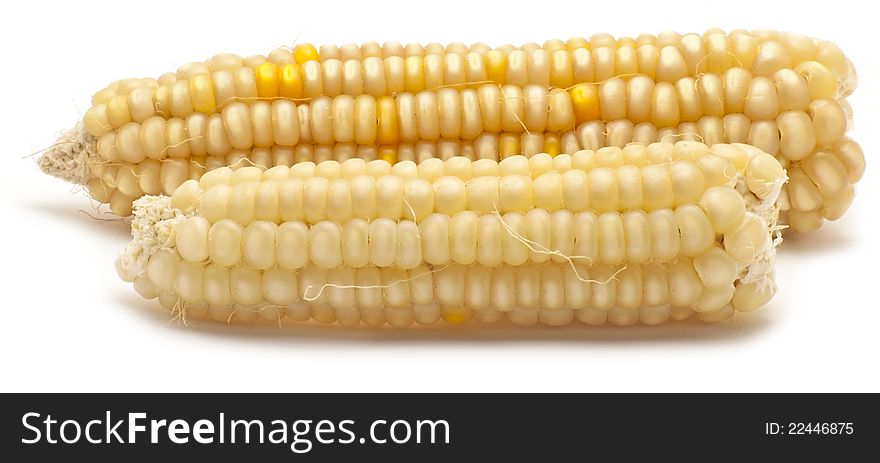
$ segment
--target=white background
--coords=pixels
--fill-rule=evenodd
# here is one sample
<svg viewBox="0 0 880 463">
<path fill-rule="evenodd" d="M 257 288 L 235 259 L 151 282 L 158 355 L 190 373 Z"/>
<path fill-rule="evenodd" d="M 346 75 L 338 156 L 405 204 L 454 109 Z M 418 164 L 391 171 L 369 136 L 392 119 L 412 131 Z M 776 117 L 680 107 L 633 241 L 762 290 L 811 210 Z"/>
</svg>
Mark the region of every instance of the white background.
<svg viewBox="0 0 880 463">
<path fill-rule="evenodd" d="M 151 0 L 147 2 L 4 2 L 0 16 L 0 39 L 5 63 L 0 71 L 1 127 L 4 160 L 0 175 L 0 391 L 794 391 L 879 391 L 880 314 L 878 274 L 878 172 L 873 155 L 878 151 L 880 61 L 876 17 L 867 1 L 700 1 L 506 2 L 449 1 L 382 5 L 380 1 L 242 2 L 194 2 Z M 778 256 L 778 296 L 761 311 L 718 325 L 670 325 L 659 327 L 491 330 L 441 329 L 398 331 L 345 330 L 325 327 L 291 329 L 208 326 L 192 329 L 172 325 L 155 302 L 144 301 L 114 274 L 113 261 L 128 239 L 127 223 L 93 220 L 93 206 L 85 194 L 39 172 L 29 154 L 49 145 L 58 131 L 72 126 L 88 107 L 91 94 L 116 78 L 158 75 L 188 61 L 203 60 L 216 53 L 260 54 L 296 39 L 313 43 L 383 41 L 519 43 L 607 32 L 620 36 L 659 31 L 701 32 L 710 27 L 791 30 L 836 41 L 857 66 L 861 84 L 850 100 L 856 118 L 852 134 L 866 151 L 869 165 L 850 213 L 810 235 L 785 241 Z"/>
</svg>

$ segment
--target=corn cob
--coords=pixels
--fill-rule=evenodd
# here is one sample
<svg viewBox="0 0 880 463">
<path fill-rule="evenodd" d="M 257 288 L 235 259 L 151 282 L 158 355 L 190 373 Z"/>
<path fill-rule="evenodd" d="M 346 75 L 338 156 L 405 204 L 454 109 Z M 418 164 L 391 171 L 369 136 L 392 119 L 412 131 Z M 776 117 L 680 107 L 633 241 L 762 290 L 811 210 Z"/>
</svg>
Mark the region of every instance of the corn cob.
<svg viewBox="0 0 880 463">
<path fill-rule="evenodd" d="M 349 45 L 335 51 L 333 46 L 322 47 L 320 57 L 313 46 L 306 44 L 290 49 L 275 49 L 268 55 L 243 58 L 228 54 L 218 55 L 202 63 L 189 63 L 159 79 L 133 79 L 116 82 L 95 94 L 93 134 L 153 115 L 184 117 L 193 112 L 212 113 L 227 103 L 265 98 L 309 99 L 320 96 L 361 95 L 380 96 L 489 82 L 520 87 L 532 84 L 544 87 L 567 88 L 579 83 L 602 82 L 615 77 L 640 74 L 654 81 L 674 84 L 684 77 L 695 78 L 705 73 L 720 75 L 733 68 L 750 70 L 755 76 L 772 79 L 778 70 L 791 69 L 809 77 L 808 82 L 813 98 L 845 97 L 854 89 L 855 79 L 851 65 L 836 45 L 794 34 L 767 31 L 725 33 L 711 29 L 705 35 L 665 33 L 656 39 L 646 35 L 636 40 L 624 38 L 617 42 L 611 36 L 597 35 L 592 46 L 574 38 L 571 49 L 559 47 L 559 41 L 548 41 L 547 48 L 503 46 L 494 51 L 478 43 L 472 52 L 462 45 L 453 46 L 452 52 L 433 46 L 386 44 L 387 54 L 377 45 L 368 45 L 366 53 Z M 779 77 L 791 81 L 791 72 Z"/>
<path fill-rule="evenodd" d="M 681 142 L 611 148 L 569 156 L 512 156 L 500 162 L 459 158 L 390 164 L 354 158 L 344 162 L 300 163 L 292 167 L 217 169 L 181 185 L 170 197 L 145 197 L 137 201 L 132 242 L 116 263 L 119 274 L 142 295 L 188 316 L 244 320 L 289 318 L 325 322 L 407 325 L 411 323 L 494 321 L 504 317 L 515 324 L 566 324 L 576 318 L 588 323 L 651 324 L 692 315 L 709 322 L 758 307 L 771 298 L 776 196 L 785 179 L 782 167 L 772 156 L 745 145 L 715 145 L 711 149 L 699 143 Z"/>
<path fill-rule="evenodd" d="M 85 133 L 71 135 L 89 154 L 87 161 L 71 160 L 71 144 L 59 145 L 60 156 L 44 156 L 43 168 L 85 184 L 97 200 L 110 203 L 115 213 L 128 215 L 131 201 L 145 193 L 156 193 L 159 184 L 167 195 L 180 182 L 211 168 L 249 157 L 242 151 L 293 146 L 301 159 L 344 159 L 350 155 L 393 161 L 437 156 L 500 157 L 511 154 L 556 153 L 636 141 L 648 143 L 678 132 L 699 132 L 706 143 L 747 142 L 778 156 L 801 186 L 781 204 L 793 229 L 805 232 L 841 215 L 848 206 L 865 161 L 857 144 L 844 139 L 848 109 L 841 99 L 854 89 L 854 75 L 848 61 L 832 43 L 811 41 L 795 34 L 762 31 L 725 35 L 711 29 L 703 36 L 665 33 L 653 41 L 649 36 L 615 42 L 605 35 L 570 42 L 576 46 L 563 49 L 558 41 L 547 42 L 548 49 L 533 46 L 484 52 L 467 61 L 490 67 L 490 55 L 517 53 L 571 55 L 560 59 L 512 59 L 542 76 L 536 82 L 502 78 L 443 81 L 443 64 L 461 58 L 464 47 L 455 45 L 452 53 L 431 45 L 431 66 L 422 66 L 416 79 L 430 84 L 408 85 L 398 66 L 368 65 L 367 60 L 421 59 L 417 47 L 370 45 L 357 52 L 349 45 L 336 52 L 355 68 L 358 85 L 341 81 L 314 95 L 285 94 L 282 70 L 260 74 L 260 66 L 305 66 L 337 61 L 330 46 L 318 53 L 310 46 L 275 51 L 266 58 L 243 59 L 221 54 L 205 63 L 185 65 L 175 76 L 165 75 L 162 85 L 147 79 L 118 82 L 96 94 L 95 104 L 84 119 Z M 587 53 L 590 72 L 573 72 L 573 78 L 561 83 L 554 65 L 567 70 L 579 52 Z M 231 89 L 243 87 L 226 76 L 233 68 L 249 82 L 248 94 L 236 95 Z M 388 82 L 403 82 L 402 88 L 371 84 L 364 80 L 365 68 Z M 638 57 L 634 49 L 658 59 L 636 60 L 636 64 L 654 63 L 653 67 L 629 65 L 617 55 Z M 156 162 L 174 160 L 163 180 L 155 182 Z M 184 103 L 161 99 L 179 87 Z M 193 175 L 181 175 L 182 158 L 189 158 Z M 753 74 L 734 64 L 751 63 Z M 489 71 L 494 77 L 509 74 Z M 320 88 L 303 82 L 303 88 Z"/>
</svg>

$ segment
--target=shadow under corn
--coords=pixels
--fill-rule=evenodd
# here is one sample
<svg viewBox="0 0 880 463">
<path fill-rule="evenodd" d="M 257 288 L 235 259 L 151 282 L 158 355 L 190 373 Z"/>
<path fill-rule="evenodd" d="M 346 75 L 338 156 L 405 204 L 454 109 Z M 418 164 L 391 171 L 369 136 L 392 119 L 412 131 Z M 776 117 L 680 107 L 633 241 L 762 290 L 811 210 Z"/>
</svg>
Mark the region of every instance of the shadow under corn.
<svg viewBox="0 0 880 463">
<path fill-rule="evenodd" d="M 130 239 L 131 235 L 130 220 L 113 215 L 105 205 L 100 207 L 83 192 L 84 199 L 76 198 L 76 202 L 68 198 L 53 200 L 41 198 L 22 201 L 23 206 L 29 211 L 44 216 L 49 219 L 62 220 L 70 224 L 104 236 L 110 235 L 121 238 Z M 73 196 L 78 196 L 75 192 L 71 192 Z"/>
<path fill-rule="evenodd" d="M 805 234 L 789 233 L 785 235 L 783 240 L 776 252 L 781 255 L 790 254 L 808 255 L 812 254 L 835 253 L 851 247 L 857 244 L 859 230 L 844 221 L 836 222 L 830 222 L 826 221 L 821 228 Z"/>
</svg>

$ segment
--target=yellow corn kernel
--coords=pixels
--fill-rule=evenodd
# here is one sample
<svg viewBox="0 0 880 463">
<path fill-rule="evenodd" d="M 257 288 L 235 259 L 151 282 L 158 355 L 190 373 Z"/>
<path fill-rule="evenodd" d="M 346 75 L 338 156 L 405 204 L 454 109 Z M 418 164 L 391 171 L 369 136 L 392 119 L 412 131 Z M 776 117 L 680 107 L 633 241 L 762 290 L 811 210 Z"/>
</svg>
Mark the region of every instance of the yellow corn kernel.
<svg viewBox="0 0 880 463">
<path fill-rule="evenodd" d="M 587 121 L 600 119 L 601 115 L 599 103 L 599 90 L 597 85 L 593 84 L 579 84 L 569 90 L 570 95 L 577 124 Z"/>
<path fill-rule="evenodd" d="M 555 134 L 546 134 L 544 141 L 543 152 L 548 154 L 551 156 L 556 156 L 561 153 L 561 145 L 560 138 Z"/>
<path fill-rule="evenodd" d="M 377 134 L 377 143 L 381 145 L 395 145 L 400 142 L 399 131 L 399 121 L 397 104 L 392 96 L 384 96 L 377 99 L 377 121 L 378 125 Z"/>
<path fill-rule="evenodd" d="M 377 155 L 378 159 L 385 161 L 392 165 L 397 164 L 397 151 L 394 146 L 383 145 L 379 147 Z"/>
<path fill-rule="evenodd" d="M 270 61 L 266 61 L 257 66 L 255 73 L 255 78 L 258 96 L 261 98 L 274 98 L 278 96 L 279 78 L 279 70 L 278 65 Z"/>
<path fill-rule="evenodd" d="M 500 160 L 520 153 L 521 140 L 520 135 L 508 133 L 503 133 L 499 135 L 499 141 L 498 156 Z"/>
<path fill-rule="evenodd" d="M 443 307 L 441 310 L 441 318 L 448 323 L 455 325 L 464 325 L 472 319 L 472 309 L 464 307 Z"/>
<path fill-rule="evenodd" d="M 293 99 L 298 99 L 302 98 L 303 90 L 303 78 L 300 66 L 294 63 L 289 63 L 279 67 L 278 87 L 278 94 L 283 97 Z"/>
<path fill-rule="evenodd" d="M 294 59 L 297 64 L 301 64 L 307 61 L 314 61 L 319 60 L 319 54 L 316 48 L 311 44 L 305 43 L 307 44 L 299 44 L 294 47 L 293 52 Z"/>
<path fill-rule="evenodd" d="M 507 54 L 497 50 L 491 50 L 485 55 L 487 78 L 491 81 L 501 84 L 506 83 L 507 63 Z"/>
<path fill-rule="evenodd" d="M 198 74 L 194 76 L 189 80 L 190 92 L 193 108 L 195 111 L 208 114 L 213 113 L 216 109 L 216 105 L 213 82 L 210 74 Z"/>
</svg>

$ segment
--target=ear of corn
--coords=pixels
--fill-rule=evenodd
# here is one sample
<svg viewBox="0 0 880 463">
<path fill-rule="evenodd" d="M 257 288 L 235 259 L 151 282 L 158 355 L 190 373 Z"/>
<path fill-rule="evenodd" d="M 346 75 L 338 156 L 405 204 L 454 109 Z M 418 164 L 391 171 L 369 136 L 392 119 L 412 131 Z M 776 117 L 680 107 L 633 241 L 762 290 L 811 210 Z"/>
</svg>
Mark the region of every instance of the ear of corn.
<svg viewBox="0 0 880 463">
<path fill-rule="evenodd" d="M 525 46 L 521 47 L 503 46 L 493 50 L 479 43 L 469 48 L 460 44 L 448 47 L 389 44 L 381 48 L 372 44 L 361 50 L 351 44 L 342 48 L 349 51 L 340 54 L 328 47 L 320 54 L 301 51 L 315 48 L 307 43 L 294 50 L 277 49 L 265 56 L 239 57 L 228 54 L 218 55 L 202 63 L 189 63 L 157 79 L 129 79 L 114 82 L 94 95 L 89 131 L 95 135 L 133 120 L 139 122 L 153 115 L 185 117 L 193 112 L 212 113 L 226 104 L 238 101 L 251 102 L 264 98 L 308 99 L 320 96 L 369 95 L 376 97 L 406 92 L 413 94 L 442 87 L 469 86 L 488 82 L 522 88 L 529 85 L 567 89 L 577 84 L 606 82 L 620 76 L 641 75 L 648 80 L 677 86 L 686 78 L 701 78 L 705 75 L 725 76 L 724 81 L 746 87 L 725 91 L 729 96 L 749 94 L 752 100 L 772 99 L 791 109 L 812 99 L 845 97 L 855 89 L 856 79 L 850 63 L 835 44 L 794 34 L 735 31 L 728 34 L 710 29 L 704 35 L 664 33 L 657 37 L 644 35 L 638 40 L 610 38 L 592 43 L 574 39 L 568 47 L 559 47 L 559 42 L 549 41 L 543 47 Z M 734 112 L 753 112 L 763 104 L 740 101 Z M 794 78 L 798 75 L 807 76 L 806 86 Z M 623 83 L 615 80 L 608 89 Z M 777 85 L 779 94 L 771 87 Z"/>
<path fill-rule="evenodd" d="M 144 194 L 169 193 L 182 182 L 213 168 L 229 165 L 288 165 L 300 161 L 344 160 L 353 157 L 399 161 L 463 155 L 475 159 L 499 159 L 512 154 L 561 153 L 662 140 L 696 139 L 709 143 L 748 143 L 776 156 L 793 175 L 780 198 L 781 221 L 795 231 L 806 232 L 842 215 L 853 199 L 854 185 L 864 168 L 864 156 L 856 143 L 844 137 L 850 111 L 845 99 L 856 87 L 853 67 L 835 45 L 796 34 L 766 31 L 724 33 L 713 28 L 702 35 L 666 33 L 619 39 L 603 34 L 583 39 L 491 48 L 484 45 L 403 45 L 394 43 L 315 47 L 306 44 L 246 58 L 223 54 L 201 63 L 191 63 L 157 79 L 119 80 L 96 93 L 80 127 L 64 135 L 40 162 L 45 171 L 86 186 L 94 198 L 109 205 L 118 215 L 129 215 L 132 201 Z"/>
<path fill-rule="evenodd" d="M 348 325 L 432 323 L 441 319 L 454 324 L 477 320 L 489 323 L 504 318 L 516 324 L 564 324 L 576 319 L 589 323 L 652 324 L 693 315 L 710 322 L 763 305 L 775 290 L 772 274 L 777 209 L 773 206 L 786 175 L 774 157 L 747 145 L 704 145 L 693 141 L 611 148 L 568 155 L 511 156 L 499 162 L 458 157 L 395 164 L 357 159 L 272 167 L 219 168 L 182 184 L 172 195 L 136 200 L 133 241 L 117 261 L 117 270 L 138 292 L 187 317 L 243 320 L 290 318 Z"/>
</svg>

